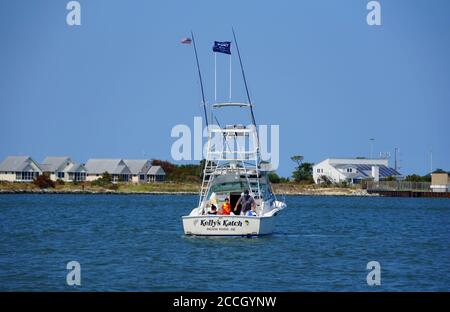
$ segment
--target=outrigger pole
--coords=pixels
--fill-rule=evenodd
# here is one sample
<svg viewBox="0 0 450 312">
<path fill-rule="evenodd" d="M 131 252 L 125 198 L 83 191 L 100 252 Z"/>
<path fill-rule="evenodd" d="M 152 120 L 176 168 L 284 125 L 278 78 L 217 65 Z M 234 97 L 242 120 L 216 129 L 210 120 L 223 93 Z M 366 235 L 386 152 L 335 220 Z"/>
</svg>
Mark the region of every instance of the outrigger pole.
<svg viewBox="0 0 450 312">
<path fill-rule="evenodd" d="M 234 29 L 232 26 L 232 31 L 240 64 L 242 74 L 245 86 L 247 97 L 249 103 L 252 121 L 255 128 L 256 138 L 256 167 L 257 177 L 259 178 L 259 170 L 258 168 L 260 160 L 259 140 L 259 136 L 257 127 L 253 110 L 253 107 L 250 96 L 247 83 L 243 66 L 239 48 Z M 258 196 L 261 196 L 261 192 L 259 180 L 257 178 L 257 182 Z M 251 189 L 249 180 L 248 179 L 248 175 L 246 175 L 247 181 L 249 185 L 250 190 Z M 245 166 L 243 161 L 242 164 Z"/>
<path fill-rule="evenodd" d="M 250 105 L 250 110 L 253 124 L 255 127 L 256 129 L 256 123 L 254 114 L 253 109 L 253 107 L 250 96 L 247 83 L 245 74 L 241 58 L 239 49 L 238 44 L 235 33 L 233 27 L 232 29 L 233 35 L 236 46 L 237 51 L 241 69 L 242 74 L 245 86 L 247 97 L 248 101 Z"/>
<path fill-rule="evenodd" d="M 206 103 L 205 98 L 203 85 L 201 73 L 200 68 L 197 51 L 195 41 L 193 32 L 191 30 L 191 35 L 194 49 L 195 53 L 196 61 L 198 72 L 201 89 L 203 106 L 205 118 L 206 125 L 208 128 L 208 120 L 206 107 Z"/>
</svg>

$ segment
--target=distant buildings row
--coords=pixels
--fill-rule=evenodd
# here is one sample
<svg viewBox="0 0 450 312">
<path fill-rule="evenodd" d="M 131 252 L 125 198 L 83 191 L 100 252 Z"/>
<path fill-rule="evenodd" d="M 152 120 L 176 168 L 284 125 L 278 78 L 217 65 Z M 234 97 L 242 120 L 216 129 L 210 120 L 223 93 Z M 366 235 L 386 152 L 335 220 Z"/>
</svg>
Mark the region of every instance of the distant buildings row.
<svg viewBox="0 0 450 312">
<path fill-rule="evenodd" d="M 61 180 L 66 182 L 93 181 L 101 178 L 103 173 L 108 172 L 111 176 L 113 182 L 123 181 L 123 182 L 146 183 L 165 180 L 165 173 L 161 166 L 152 166 L 150 160 L 141 159 L 137 160 L 125 159 L 90 159 L 84 164 L 77 163 L 69 157 L 46 157 L 41 164 L 37 162 L 28 156 L 9 156 L 0 163 L 0 181 L 21 182 L 29 182 L 38 176 L 45 173 L 49 175 L 52 180 Z"/>
</svg>

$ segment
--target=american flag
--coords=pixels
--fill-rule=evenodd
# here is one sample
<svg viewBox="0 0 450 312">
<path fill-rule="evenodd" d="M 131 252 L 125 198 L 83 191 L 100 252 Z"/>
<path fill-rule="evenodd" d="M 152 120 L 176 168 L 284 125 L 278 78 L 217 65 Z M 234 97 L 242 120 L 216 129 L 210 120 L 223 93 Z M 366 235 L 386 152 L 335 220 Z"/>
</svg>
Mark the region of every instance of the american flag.
<svg viewBox="0 0 450 312">
<path fill-rule="evenodd" d="M 191 44 L 192 40 L 191 38 L 185 37 L 187 38 L 183 38 L 181 41 L 182 44 Z"/>
</svg>

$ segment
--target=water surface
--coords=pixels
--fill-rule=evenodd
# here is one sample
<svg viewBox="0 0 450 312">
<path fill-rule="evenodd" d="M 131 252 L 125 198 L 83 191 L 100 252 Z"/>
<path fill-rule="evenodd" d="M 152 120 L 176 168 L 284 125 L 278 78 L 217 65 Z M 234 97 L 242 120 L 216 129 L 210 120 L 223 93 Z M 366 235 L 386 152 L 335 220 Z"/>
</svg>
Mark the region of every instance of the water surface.
<svg viewBox="0 0 450 312">
<path fill-rule="evenodd" d="M 305 291 L 321 290 L 328 291 L 420 291 L 450 291 L 450 199 L 348 197 L 326 197 L 290 196 L 285 198 L 289 207 L 278 216 L 276 233 L 272 236 L 257 238 L 223 238 L 187 237 L 182 234 L 181 216 L 188 213 L 197 201 L 197 196 L 123 195 L 0 195 L 0 290 L 73 291 L 66 283 L 66 264 L 73 259 L 81 263 L 81 286 L 75 290 L 172 291 Z M 381 287 L 369 287 L 366 282 L 366 265 L 371 259 L 381 263 Z"/>
</svg>

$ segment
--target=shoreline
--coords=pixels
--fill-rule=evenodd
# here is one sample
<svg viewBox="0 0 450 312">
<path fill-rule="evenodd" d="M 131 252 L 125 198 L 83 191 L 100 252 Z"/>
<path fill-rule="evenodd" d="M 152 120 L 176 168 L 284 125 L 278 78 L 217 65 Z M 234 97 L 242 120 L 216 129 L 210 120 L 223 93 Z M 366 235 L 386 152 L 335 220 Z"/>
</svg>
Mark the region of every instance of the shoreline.
<svg viewBox="0 0 450 312">
<path fill-rule="evenodd" d="M 130 191 L 110 190 L 106 189 L 96 190 L 68 189 L 0 189 L 0 195 L 26 194 L 47 195 L 198 195 L 197 191 L 139 191 Z M 343 189 L 333 188 L 331 189 L 312 189 L 290 190 L 274 190 L 275 196 L 334 196 L 357 197 L 379 197 L 379 194 L 369 194 L 366 190 L 354 189 Z"/>
</svg>

